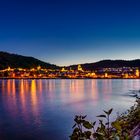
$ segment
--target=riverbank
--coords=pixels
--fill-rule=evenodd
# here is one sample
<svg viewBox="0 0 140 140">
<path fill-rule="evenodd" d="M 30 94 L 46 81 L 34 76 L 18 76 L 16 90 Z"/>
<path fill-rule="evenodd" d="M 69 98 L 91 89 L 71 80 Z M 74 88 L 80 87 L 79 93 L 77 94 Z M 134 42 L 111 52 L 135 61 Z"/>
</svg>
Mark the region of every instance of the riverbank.
<svg viewBox="0 0 140 140">
<path fill-rule="evenodd" d="M 118 122 L 120 125 L 120 130 L 123 136 L 124 135 L 129 135 L 127 136 L 129 139 L 140 140 L 140 99 L 139 97 L 136 101 L 136 105 L 135 103 L 134 106 L 131 107 L 127 112 L 128 113 L 125 113 L 118 117 L 116 121 L 114 122 Z"/>
<path fill-rule="evenodd" d="M 18 80 L 23 79 L 125 79 L 123 80 L 127 79 L 125 80 L 132 79 L 140 79 L 140 78 L 86 78 L 88 77 L 84 78 L 79 78 L 81 77 L 77 78 L 73 78 L 61 77 L 47 78 L 49 77 L 13 77 L 15 78 L 11 77 L 0 77 L 0 79 L 7 79 L 5 80 L 10 79 L 20 79 Z"/>
<path fill-rule="evenodd" d="M 109 111 L 104 111 L 104 113 L 96 117 L 99 117 L 99 123 L 97 127 L 95 127 L 96 122 L 91 122 L 86 120 L 86 116 L 75 116 L 75 120 L 74 118 L 75 123 L 73 127 L 74 130 L 73 131 L 72 135 L 70 136 L 71 140 L 78 140 L 79 138 L 83 140 L 87 140 L 91 139 L 96 140 L 96 139 L 107 140 L 140 140 L 140 98 L 137 98 L 136 103 L 128 110 L 124 113 L 118 116 L 116 120 L 112 122 L 110 122 L 110 116 L 112 112 L 113 109 L 107 110 Z"/>
</svg>

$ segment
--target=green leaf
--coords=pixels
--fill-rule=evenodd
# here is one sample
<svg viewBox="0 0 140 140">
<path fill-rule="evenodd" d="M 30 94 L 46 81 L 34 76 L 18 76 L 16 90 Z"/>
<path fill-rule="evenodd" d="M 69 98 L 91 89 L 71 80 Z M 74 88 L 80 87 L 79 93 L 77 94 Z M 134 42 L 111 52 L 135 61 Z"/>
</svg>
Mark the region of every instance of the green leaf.
<svg viewBox="0 0 140 140">
<path fill-rule="evenodd" d="M 71 134 L 73 135 L 69 136 L 70 138 L 70 140 L 77 140 L 78 138 L 79 137 L 75 134 Z"/>
<path fill-rule="evenodd" d="M 84 127 L 88 129 L 90 129 L 94 127 L 87 121 L 86 120 L 83 124 Z"/>
<path fill-rule="evenodd" d="M 104 123 L 103 122 L 103 120 L 99 120 L 100 124 Z"/>
<path fill-rule="evenodd" d="M 112 113 L 113 109 L 112 107 L 110 110 L 106 111 L 104 109 L 104 112 L 108 115 L 110 115 Z"/>
<path fill-rule="evenodd" d="M 92 133 L 89 131 L 85 131 L 86 138 L 89 139 L 90 139 Z"/>
<path fill-rule="evenodd" d="M 109 115 L 108 114 L 108 112 L 104 110 L 105 114 Z"/>
<path fill-rule="evenodd" d="M 112 127 L 114 127 L 117 131 L 121 131 L 121 126 L 119 122 L 117 121 L 111 123 Z"/>
<path fill-rule="evenodd" d="M 73 131 L 73 133 L 75 133 L 79 132 L 79 128 L 76 127 Z"/>
<path fill-rule="evenodd" d="M 102 117 L 106 118 L 106 115 L 100 115 L 98 116 L 96 117 Z"/>
<path fill-rule="evenodd" d="M 104 134 L 99 132 L 97 132 L 93 134 L 94 135 L 92 136 L 98 140 L 103 140 L 104 138 Z"/>
<path fill-rule="evenodd" d="M 109 122 L 108 122 L 106 123 L 105 124 L 105 125 L 109 125 Z"/>
<path fill-rule="evenodd" d="M 81 117 L 83 118 L 81 119 L 84 119 L 88 116 L 86 115 Z"/>
<path fill-rule="evenodd" d="M 93 122 L 93 126 L 95 126 L 96 122 L 97 121 Z"/>
<path fill-rule="evenodd" d="M 101 125 L 101 129 L 105 129 L 105 126 L 102 122 Z"/>
<path fill-rule="evenodd" d="M 76 124 L 74 124 L 72 128 L 76 127 Z"/>
<path fill-rule="evenodd" d="M 108 112 L 108 116 L 109 115 L 112 113 L 113 109 L 112 107 Z"/>
<path fill-rule="evenodd" d="M 78 124 L 82 123 L 81 122 L 81 120 L 77 119 L 74 121 Z"/>
</svg>

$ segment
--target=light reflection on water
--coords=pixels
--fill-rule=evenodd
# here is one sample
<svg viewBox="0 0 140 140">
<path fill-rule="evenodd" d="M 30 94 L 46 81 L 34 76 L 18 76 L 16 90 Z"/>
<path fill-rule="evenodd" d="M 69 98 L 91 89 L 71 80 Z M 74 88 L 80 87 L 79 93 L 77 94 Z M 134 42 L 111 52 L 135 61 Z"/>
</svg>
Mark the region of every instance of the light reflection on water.
<svg viewBox="0 0 140 140">
<path fill-rule="evenodd" d="M 63 140 L 67 140 L 69 136 L 72 131 L 73 119 L 74 115 L 79 114 L 88 114 L 88 118 L 93 120 L 97 119 L 94 116 L 98 115 L 104 109 L 114 108 L 114 112 L 120 111 L 121 112 L 133 105 L 135 99 L 128 96 L 123 96 L 130 90 L 135 89 L 139 90 L 140 84 L 140 80 L 113 80 L 109 79 L 99 80 L 94 79 L 94 80 L 57 80 L 20 80 L 10 79 L 8 80 L 0 80 L 0 139 L 5 140 L 31 139 L 40 140 L 58 139 Z"/>
</svg>

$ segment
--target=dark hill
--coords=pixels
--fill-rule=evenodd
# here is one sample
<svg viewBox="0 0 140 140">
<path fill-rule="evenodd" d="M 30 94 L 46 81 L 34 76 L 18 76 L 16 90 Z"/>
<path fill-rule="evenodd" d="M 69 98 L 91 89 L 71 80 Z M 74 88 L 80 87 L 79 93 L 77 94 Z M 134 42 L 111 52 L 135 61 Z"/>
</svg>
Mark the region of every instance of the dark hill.
<svg viewBox="0 0 140 140">
<path fill-rule="evenodd" d="M 31 57 L 24 56 L 15 54 L 11 54 L 6 52 L 0 52 L 0 69 L 4 69 L 8 67 L 9 65 L 12 68 L 19 68 L 17 67 L 24 68 L 31 68 L 35 67 L 35 68 L 40 65 L 43 68 L 49 68 L 54 69 L 59 68 L 58 66 L 48 63 L 46 63 L 35 58 Z"/>
<path fill-rule="evenodd" d="M 4 69 L 8 67 L 9 65 L 12 68 L 16 68 L 20 67 L 23 68 L 31 68 L 35 67 L 35 68 L 40 65 L 42 68 L 55 69 L 61 68 L 57 66 L 49 63 L 44 62 L 32 57 L 30 57 L 14 54 L 9 53 L 0 51 L 0 69 Z M 139 67 L 140 69 L 140 59 L 135 59 L 137 60 L 128 60 L 130 61 L 124 60 L 104 60 L 97 62 L 93 63 L 89 63 L 81 64 L 82 68 L 86 70 L 93 70 L 103 68 L 111 68 L 128 67 Z M 77 69 L 77 66 L 79 65 L 72 65 L 70 66 L 66 67 L 68 68 Z"/>
<path fill-rule="evenodd" d="M 140 59 L 135 59 L 137 60 L 128 60 L 130 61 L 126 60 L 103 60 L 98 62 L 92 63 L 81 64 L 81 66 L 84 68 L 82 69 L 89 70 L 93 70 L 103 68 L 112 68 L 127 67 L 139 67 L 140 69 Z M 71 69 L 77 69 L 77 65 L 73 65 L 69 67 L 73 68 Z"/>
</svg>

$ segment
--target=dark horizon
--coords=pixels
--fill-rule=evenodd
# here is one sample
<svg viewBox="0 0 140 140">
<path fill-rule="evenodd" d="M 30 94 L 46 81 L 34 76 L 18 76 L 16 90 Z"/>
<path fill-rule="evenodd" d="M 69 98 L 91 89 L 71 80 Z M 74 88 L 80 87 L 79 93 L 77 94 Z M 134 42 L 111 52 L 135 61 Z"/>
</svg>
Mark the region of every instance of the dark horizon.
<svg viewBox="0 0 140 140">
<path fill-rule="evenodd" d="M 97 61 L 87 62 L 74 64 L 68 65 L 62 65 L 62 66 L 54 64 L 50 62 L 46 61 L 44 61 L 35 57 L 31 56 L 24 55 L 20 54 L 13 53 L 2 51 L 0 51 L 0 55 L 1 53 L 5 54 L 5 53 L 9 55 L 17 55 L 22 57 L 23 55 L 23 57 L 34 58 L 45 63 L 52 64 L 50 65 L 55 65 L 59 67 L 68 67 L 77 65 L 81 64 L 79 65 L 92 64 L 101 62 L 105 61 L 103 62 L 108 61 L 113 61 L 111 62 L 116 61 L 132 61 L 130 62 L 135 61 L 139 61 L 140 59 L 139 58 L 135 59 L 128 60 L 120 59 L 104 59 Z"/>
</svg>

